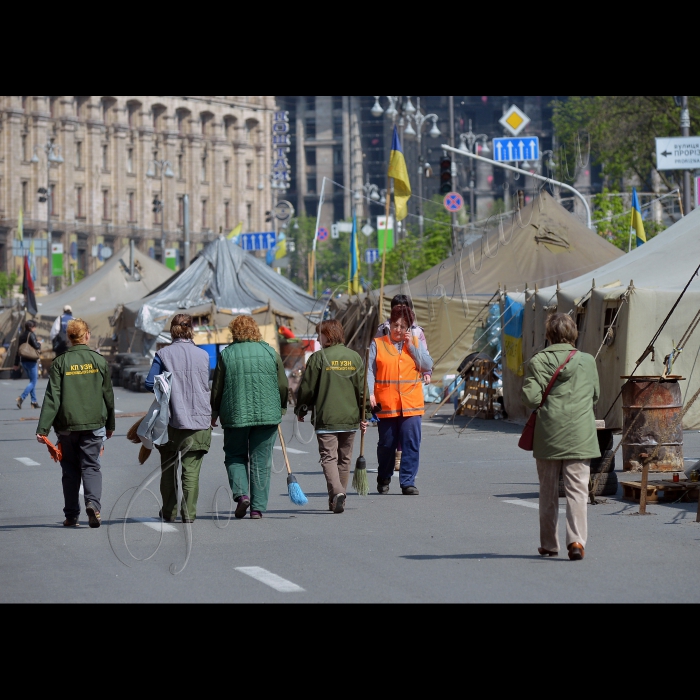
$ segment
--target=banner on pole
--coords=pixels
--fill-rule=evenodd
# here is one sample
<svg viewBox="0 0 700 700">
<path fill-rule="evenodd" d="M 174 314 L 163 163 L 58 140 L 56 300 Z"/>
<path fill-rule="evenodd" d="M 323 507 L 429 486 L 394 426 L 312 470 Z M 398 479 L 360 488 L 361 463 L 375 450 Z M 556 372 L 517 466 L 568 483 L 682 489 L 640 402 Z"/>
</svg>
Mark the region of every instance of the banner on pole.
<svg viewBox="0 0 700 700">
<path fill-rule="evenodd" d="M 387 239 L 386 250 L 389 251 L 394 249 L 394 218 L 390 216 L 389 219 L 388 234 L 387 231 L 387 216 L 379 216 L 377 219 L 378 225 L 377 225 L 379 240 L 379 247 L 380 255 L 383 255 L 384 249 L 384 245 L 385 235 Z"/>
<path fill-rule="evenodd" d="M 64 249 L 63 244 L 57 243 L 53 243 L 51 247 L 52 259 L 52 276 L 57 277 L 63 277 L 64 273 Z"/>
</svg>

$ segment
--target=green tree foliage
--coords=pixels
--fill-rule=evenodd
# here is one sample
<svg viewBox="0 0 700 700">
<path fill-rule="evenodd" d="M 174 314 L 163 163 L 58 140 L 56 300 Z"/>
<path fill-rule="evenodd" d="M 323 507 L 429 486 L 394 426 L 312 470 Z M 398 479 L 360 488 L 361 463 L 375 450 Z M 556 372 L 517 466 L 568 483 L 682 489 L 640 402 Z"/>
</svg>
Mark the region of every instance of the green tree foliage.
<svg viewBox="0 0 700 700">
<path fill-rule="evenodd" d="M 575 180 L 577 168 L 587 167 L 589 147 L 593 164 L 601 165 L 608 187 L 635 174 L 649 191 L 653 189 L 651 176 L 656 164 L 655 138 L 679 135 L 680 109 L 676 106 L 673 96 L 571 96 L 567 101 L 555 103 L 553 119 L 556 135 L 563 150 L 557 154 L 556 170 L 558 178 L 570 181 Z M 700 96 L 690 96 L 691 133 L 700 132 Z M 664 184 L 671 190 L 681 186 L 682 173 L 660 172 Z"/>
<path fill-rule="evenodd" d="M 630 200 L 622 197 L 619 192 L 605 188 L 603 192 L 593 197 L 593 219 L 598 233 L 614 245 L 626 252 L 629 251 L 631 227 L 631 214 L 629 204 Z M 665 226 L 650 220 L 644 221 L 647 241 L 654 237 L 664 230 Z M 636 248 L 636 237 L 632 237 L 632 248 Z"/>
<path fill-rule="evenodd" d="M 9 275 L 4 272 L 0 272 L 0 298 L 9 298 L 14 292 L 14 288 L 17 284 L 18 276 L 16 272 L 12 271 Z"/>
</svg>

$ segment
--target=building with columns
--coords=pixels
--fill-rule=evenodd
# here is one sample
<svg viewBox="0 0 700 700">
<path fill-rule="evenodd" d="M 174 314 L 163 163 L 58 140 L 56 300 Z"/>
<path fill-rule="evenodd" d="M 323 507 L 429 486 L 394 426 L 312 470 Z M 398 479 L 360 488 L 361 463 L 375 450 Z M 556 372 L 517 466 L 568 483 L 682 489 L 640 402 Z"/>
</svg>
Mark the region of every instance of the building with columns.
<svg viewBox="0 0 700 700">
<path fill-rule="evenodd" d="M 185 195 L 189 198 L 192 255 L 221 231 L 228 232 L 242 222 L 244 232 L 266 231 L 265 215 L 273 203 L 270 176 L 273 168 L 272 121 L 276 108 L 274 96 L 0 96 L 0 272 L 21 269 L 21 250 L 16 242 L 19 213 L 23 210 L 25 250 L 34 242 L 38 285 L 49 284 L 49 242 L 65 246 L 65 278 L 77 273 L 90 274 L 101 265 L 104 247 L 116 252 L 133 239 L 141 251 L 163 261 L 162 237 L 168 248 L 184 253 Z M 39 188 L 49 189 L 48 203 L 39 202 Z M 52 236 L 47 239 L 48 217 Z"/>
</svg>

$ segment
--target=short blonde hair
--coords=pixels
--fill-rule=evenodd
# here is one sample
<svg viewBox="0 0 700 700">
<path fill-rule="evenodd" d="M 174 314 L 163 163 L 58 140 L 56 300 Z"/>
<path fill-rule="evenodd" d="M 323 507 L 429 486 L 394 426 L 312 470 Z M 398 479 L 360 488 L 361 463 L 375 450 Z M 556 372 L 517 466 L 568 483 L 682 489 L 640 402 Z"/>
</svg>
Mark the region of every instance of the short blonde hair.
<svg viewBox="0 0 700 700">
<path fill-rule="evenodd" d="M 549 316 L 546 323 L 546 337 L 552 345 L 563 344 L 569 344 L 575 347 L 579 335 L 578 330 L 574 321 L 568 314 L 559 313 Z"/>
<path fill-rule="evenodd" d="M 67 325 L 67 335 L 72 344 L 75 345 L 86 344 L 86 337 L 90 330 L 86 322 L 81 319 L 73 319 Z"/>
<path fill-rule="evenodd" d="M 229 325 L 229 329 L 232 335 L 232 340 L 234 343 L 239 342 L 262 342 L 263 338 L 258 325 L 252 316 L 237 316 Z"/>
</svg>

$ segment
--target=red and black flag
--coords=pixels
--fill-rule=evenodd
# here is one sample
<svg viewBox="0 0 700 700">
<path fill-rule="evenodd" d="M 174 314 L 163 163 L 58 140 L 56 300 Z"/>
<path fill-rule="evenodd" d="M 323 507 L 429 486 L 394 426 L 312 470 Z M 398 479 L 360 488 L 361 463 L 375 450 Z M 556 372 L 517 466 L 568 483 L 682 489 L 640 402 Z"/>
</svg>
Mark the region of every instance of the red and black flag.
<svg viewBox="0 0 700 700">
<path fill-rule="evenodd" d="M 30 268 L 28 256 L 24 256 L 24 268 L 23 291 L 25 298 L 27 312 L 35 317 L 38 312 L 33 281 Z"/>
</svg>

